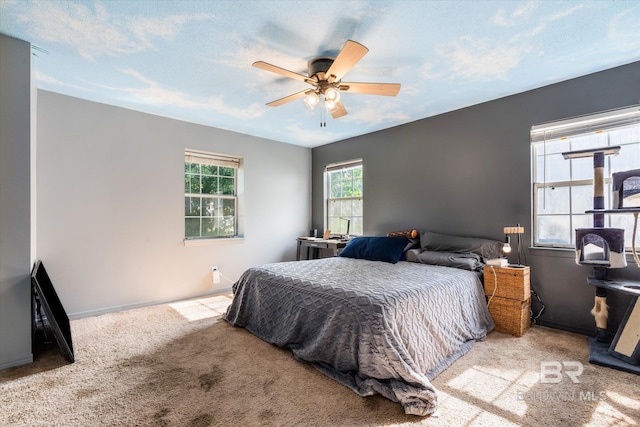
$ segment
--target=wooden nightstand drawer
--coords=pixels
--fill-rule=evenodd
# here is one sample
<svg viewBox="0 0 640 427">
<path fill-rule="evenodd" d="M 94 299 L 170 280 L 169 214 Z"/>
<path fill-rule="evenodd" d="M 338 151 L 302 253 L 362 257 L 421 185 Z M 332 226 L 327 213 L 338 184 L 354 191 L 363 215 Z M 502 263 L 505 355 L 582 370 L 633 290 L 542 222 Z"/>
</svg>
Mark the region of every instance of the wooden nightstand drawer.
<svg viewBox="0 0 640 427">
<path fill-rule="evenodd" d="M 524 301 L 530 298 L 530 269 L 527 265 L 523 268 L 497 267 L 484 266 L 484 289 L 487 296 L 492 296 L 502 298 L 506 298 L 520 301 Z"/>
</svg>

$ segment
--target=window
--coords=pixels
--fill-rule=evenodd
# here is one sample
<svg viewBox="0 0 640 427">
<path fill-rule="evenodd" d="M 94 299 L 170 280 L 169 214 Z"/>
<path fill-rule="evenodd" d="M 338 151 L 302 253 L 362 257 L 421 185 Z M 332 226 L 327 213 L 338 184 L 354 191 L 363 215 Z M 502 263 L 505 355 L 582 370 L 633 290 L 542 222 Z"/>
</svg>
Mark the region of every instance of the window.
<svg viewBox="0 0 640 427">
<path fill-rule="evenodd" d="M 589 228 L 593 226 L 593 215 L 584 212 L 593 208 L 593 158 L 589 157 L 567 160 L 562 156 L 563 152 L 591 149 L 612 146 L 621 146 L 620 154 L 605 156 L 604 184 L 605 208 L 611 208 L 612 191 L 611 186 L 612 173 L 640 168 L 640 106 L 637 106 L 535 126 L 531 130 L 532 153 L 533 209 L 533 234 L 534 246 L 575 248 L 575 228 Z M 605 227 L 625 228 L 625 244 L 631 247 L 633 227 L 633 216 L 629 214 L 605 215 Z"/>
<path fill-rule="evenodd" d="M 216 154 L 187 150 L 185 156 L 184 180 L 185 184 L 185 239 L 233 237 L 238 236 L 238 170 L 240 163 L 240 159 Z"/>
<path fill-rule="evenodd" d="M 331 230 L 333 234 L 340 234 L 363 235 L 363 175 L 362 160 L 351 161 L 329 165 L 325 168 L 326 194 L 326 223 L 325 228 Z"/>
</svg>

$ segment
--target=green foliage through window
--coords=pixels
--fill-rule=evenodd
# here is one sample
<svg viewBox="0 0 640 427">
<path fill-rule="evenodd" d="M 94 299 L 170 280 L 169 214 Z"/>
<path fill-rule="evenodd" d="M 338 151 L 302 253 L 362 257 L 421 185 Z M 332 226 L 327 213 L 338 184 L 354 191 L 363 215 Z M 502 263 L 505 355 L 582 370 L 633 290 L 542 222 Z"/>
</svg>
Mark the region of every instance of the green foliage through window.
<svg viewBox="0 0 640 427">
<path fill-rule="evenodd" d="M 217 165 L 207 159 L 202 162 L 194 161 L 194 156 L 189 156 L 189 160 L 185 160 L 184 188 L 185 192 L 185 238 L 203 238 L 232 237 L 237 235 L 237 168 L 224 165 Z"/>
<path fill-rule="evenodd" d="M 328 167 L 326 172 L 327 184 L 327 210 L 326 228 L 331 230 L 333 234 L 346 234 L 349 225 L 349 234 L 354 235 L 363 235 L 363 170 L 361 161 L 355 161 L 344 165 L 343 167 L 338 166 Z"/>
</svg>

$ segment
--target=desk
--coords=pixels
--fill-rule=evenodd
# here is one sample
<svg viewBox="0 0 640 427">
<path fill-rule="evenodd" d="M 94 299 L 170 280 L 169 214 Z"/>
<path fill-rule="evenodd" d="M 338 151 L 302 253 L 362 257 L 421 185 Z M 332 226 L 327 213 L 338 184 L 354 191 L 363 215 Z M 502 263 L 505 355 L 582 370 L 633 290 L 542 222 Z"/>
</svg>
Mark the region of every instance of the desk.
<svg viewBox="0 0 640 427">
<path fill-rule="evenodd" d="M 299 237 L 297 240 L 297 251 L 296 260 L 300 260 L 301 252 L 302 247 L 306 249 L 306 259 L 309 259 L 309 251 L 310 247 L 314 250 L 314 254 L 313 258 L 318 258 L 318 249 L 328 249 L 332 250 L 334 256 L 338 255 L 341 249 L 347 246 L 348 240 L 314 238 L 310 237 Z"/>
</svg>

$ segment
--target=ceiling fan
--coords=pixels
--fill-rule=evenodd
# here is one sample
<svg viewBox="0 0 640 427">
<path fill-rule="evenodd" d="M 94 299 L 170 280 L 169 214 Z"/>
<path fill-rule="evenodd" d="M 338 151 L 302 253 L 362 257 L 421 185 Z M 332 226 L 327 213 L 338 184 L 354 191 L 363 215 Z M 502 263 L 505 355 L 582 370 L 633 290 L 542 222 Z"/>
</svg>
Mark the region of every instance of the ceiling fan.
<svg viewBox="0 0 640 427">
<path fill-rule="evenodd" d="M 311 59 L 308 63 L 308 76 L 301 74 L 261 61 L 254 62 L 252 66 L 290 78 L 302 81 L 313 87 L 265 104 L 274 107 L 279 106 L 297 99 L 303 98 L 306 105 L 312 110 L 322 99 L 328 112 L 335 118 L 343 117 L 347 112 L 341 101 L 340 92 L 344 92 L 388 96 L 395 96 L 399 91 L 401 85 L 396 83 L 379 83 L 343 82 L 342 78 L 369 50 L 364 46 L 349 39 L 335 58 L 323 56 Z"/>
</svg>

